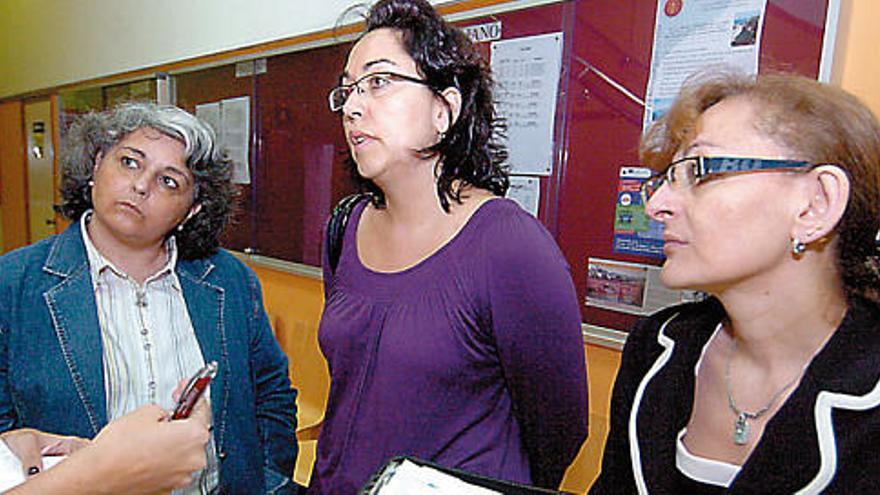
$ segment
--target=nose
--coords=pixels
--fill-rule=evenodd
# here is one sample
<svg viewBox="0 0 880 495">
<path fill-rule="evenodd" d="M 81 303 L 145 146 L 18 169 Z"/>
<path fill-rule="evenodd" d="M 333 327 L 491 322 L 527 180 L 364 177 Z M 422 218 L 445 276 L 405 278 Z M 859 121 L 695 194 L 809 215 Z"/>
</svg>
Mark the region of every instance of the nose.
<svg viewBox="0 0 880 495">
<path fill-rule="evenodd" d="M 356 86 L 351 92 L 345 102 L 342 109 L 344 117 L 349 120 L 351 120 L 362 117 L 364 113 L 364 96 L 362 91 Z"/>
<path fill-rule="evenodd" d="M 132 190 L 139 196 L 147 196 L 149 192 L 151 180 L 150 182 L 149 174 L 143 173 L 139 173 L 133 178 L 132 183 Z"/>
<path fill-rule="evenodd" d="M 663 183 L 650 198 L 645 206 L 646 214 L 655 221 L 662 222 L 666 221 L 669 217 L 673 215 L 674 210 L 672 201 L 674 193 L 668 183 Z"/>
</svg>

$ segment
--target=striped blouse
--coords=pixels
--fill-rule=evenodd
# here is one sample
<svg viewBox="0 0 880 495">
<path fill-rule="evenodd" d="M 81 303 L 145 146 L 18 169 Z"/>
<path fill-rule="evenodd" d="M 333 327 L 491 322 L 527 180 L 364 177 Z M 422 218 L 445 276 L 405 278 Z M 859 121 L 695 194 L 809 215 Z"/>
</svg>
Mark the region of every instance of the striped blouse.
<svg viewBox="0 0 880 495">
<path fill-rule="evenodd" d="M 100 253 L 92 243 L 86 227 L 91 216 L 91 210 L 81 217 L 81 229 L 88 256 L 101 330 L 103 353 L 103 368 L 108 419 L 113 420 L 147 404 L 157 404 L 167 410 L 174 409 L 172 393 L 181 380 L 188 378 L 205 364 L 175 271 L 177 252 L 175 240 L 172 236 L 166 244 L 168 262 L 140 285 Z M 173 493 L 177 494 L 207 494 L 216 486 L 220 478 L 212 435 L 207 447 L 208 465 L 188 487 Z"/>
</svg>

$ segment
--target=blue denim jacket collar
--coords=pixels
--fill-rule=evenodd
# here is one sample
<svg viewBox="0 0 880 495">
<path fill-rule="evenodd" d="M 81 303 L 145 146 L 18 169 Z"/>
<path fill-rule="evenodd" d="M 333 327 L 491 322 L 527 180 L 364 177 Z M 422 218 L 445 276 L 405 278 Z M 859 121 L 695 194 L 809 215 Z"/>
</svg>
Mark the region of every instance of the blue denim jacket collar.
<svg viewBox="0 0 880 495">
<path fill-rule="evenodd" d="M 86 294 L 94 294 L 85 248 L 77 221 L 54 239 L 42 271 L 58 277 L 59 281 L 48 290 L 44 294 L 64 359 L 74 380 L 77 393 L 87 412 L 89 422 L 95 434 L 107 423 L 102 357 L 100 350 L 102 346 L 100 329 L 94 297 L 85 297 Z M 76 335 L 71 335 L 69 329 L 75 326 L 78 330 Z"/>
</svg>

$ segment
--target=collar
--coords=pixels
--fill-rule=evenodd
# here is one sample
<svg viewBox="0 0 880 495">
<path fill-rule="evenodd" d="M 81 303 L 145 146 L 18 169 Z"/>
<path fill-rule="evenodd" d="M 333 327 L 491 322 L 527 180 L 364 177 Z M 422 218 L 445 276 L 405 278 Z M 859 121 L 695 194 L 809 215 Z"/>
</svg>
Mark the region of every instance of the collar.
<svg viewBox="0 0 880 495">
<path fill-rule="evenodd" d="M 108 270 L 122 278 L 129 278 L 127 274 L 110 260 L 105 257 L 94 245 L 87 230 L 87 225 L 91 218 L 93 210 L 89 209 L 80 218 L 79 224 L 82 238 L 90 268 L 93 280 L 97 281 L 101 275 Z M 167 259 L 166 263 L 157 271 L 145 280 L 144 285 L 162 276 L 173 272 L 177 262 L 177 254 L 176 241 L 173 235 L 167 239 L 165 244 Z"/>
</svg>

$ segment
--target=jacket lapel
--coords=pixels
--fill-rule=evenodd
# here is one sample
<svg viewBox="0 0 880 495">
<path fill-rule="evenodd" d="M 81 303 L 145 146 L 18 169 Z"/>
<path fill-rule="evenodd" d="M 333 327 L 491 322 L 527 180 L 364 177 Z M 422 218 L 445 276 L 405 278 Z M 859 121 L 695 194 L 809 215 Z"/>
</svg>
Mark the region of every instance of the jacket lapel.
<svg viewBox="0 0 880 495">
<path fill-rule="evenodd" d="M 212 415 L 214 419 L 218 450 L 222 451 L 226 408 L 229 393 L 227 376 L 229 365 L 226 349 L 225 329 L 223 324 L 224 292 L 222 287 L 211 284 L 209 276 L 214 266 L 209 260 L 178 260 L 178 274 L 187 308 L 205 362 L 216 361 L 219 365 L 218 373 L 210 386 Z"/>
<path fill-rule="evenodd" d="M 70 377 L 85 408 L 95 435 L 107 421 L 104 380 L 103 375 L 103 357 L 101 336 L 92 282 L 79 224 L 77 221 L 57 237 L 47 258 L 43 271 L 59 277 L 59 282 L 43 293 Z"/>
</svg>

